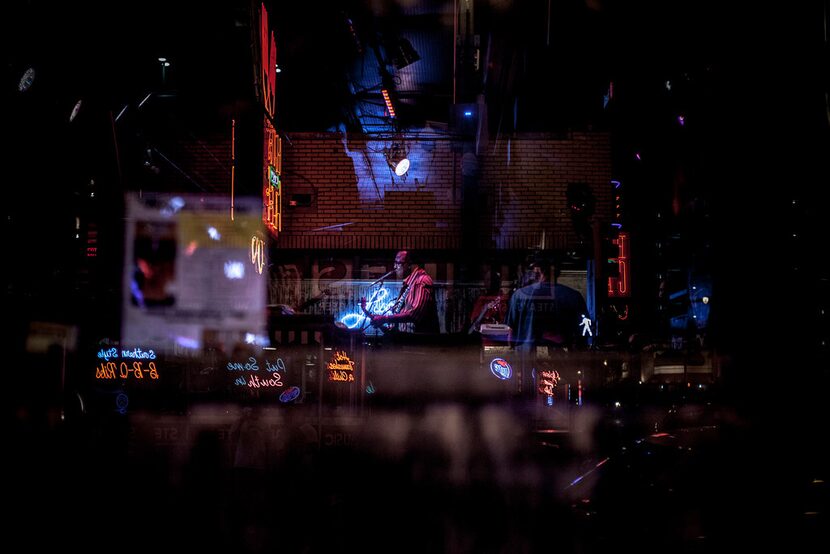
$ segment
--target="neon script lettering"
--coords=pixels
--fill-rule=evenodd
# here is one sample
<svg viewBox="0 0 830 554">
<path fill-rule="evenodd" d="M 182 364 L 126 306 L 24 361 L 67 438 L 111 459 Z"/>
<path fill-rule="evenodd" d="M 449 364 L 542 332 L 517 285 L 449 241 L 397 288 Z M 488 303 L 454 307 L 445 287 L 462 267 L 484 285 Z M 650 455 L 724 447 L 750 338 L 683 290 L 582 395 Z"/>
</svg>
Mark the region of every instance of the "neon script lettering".
<svg viewBox="0 0 830 554">
<path fill-rule="evenodd" d="M 130 350 L 122 350 L 120 351 L 116 348 L 111 348 L 106 350 L 102 349 L 98 351 L 97 356 L 98 359 L 102 359 L 106 361 L 121 357 L 126 358 L 155 360 L 157 357 L 154 350 L 150 349 L 146 351 L 142 350 L 139 346 Z"/>
<path fill-rule="evenodd" d="M 327 365 L 329 381 L 344 382 L 354 382 L 354 370 L 355 362 L 349 358 L 345 351 L 336 351 L 331 360 Z"/>
<path fill-rule="evenodd" d="M 259 367 L 255 358 L 250 356 L 247 363 L 231 362 L 227 363 L 227 371 L 258 371 Z"/>
<path fill-rule="evenodd" d="M 110 361 L 101 363 L 96 369 L 95 379 L 110 380 L 118 378 L 127 379 L 131 376 L 136 379 L 142 379 L 147 375 L 151 379 L 155 380 L 159 378 L 158 370 L 154 362 L 149 362 L 145 367 L 141 361 L 135 361 L 131 363 L 125 362 L 118 363 Z"/>
<path fill-rule="evenodd" d="M 270 377 L 261 379 L 258 375 L 251 375 L 247 384 L 250 388 L 273 387 L 281 387 L 285 385 L 281 380 L 281 376 L 277 373 L 272 373 Z"/>
</svg>

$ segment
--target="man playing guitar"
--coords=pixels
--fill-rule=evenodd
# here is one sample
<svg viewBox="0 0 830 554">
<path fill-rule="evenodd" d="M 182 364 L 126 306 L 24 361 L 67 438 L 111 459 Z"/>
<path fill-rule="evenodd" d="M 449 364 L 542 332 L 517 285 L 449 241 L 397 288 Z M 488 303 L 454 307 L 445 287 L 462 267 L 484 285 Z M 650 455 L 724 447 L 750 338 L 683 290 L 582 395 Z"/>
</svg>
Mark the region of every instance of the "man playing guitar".
<svg viewBox="0 0 830 554">
<path fill-rule="evenodd" d="M 396 325 L 399 331 L 414 333 L 438 333 L 440 330 L 432 279 L 424 269 L 414 264 L 408 251 L 402 250 L 395 255 L 394 269 L 397 277 L 403 279 L 401 291 L 390 313 L 378 314 L 372 313 L 367 310 L 365 297 L 361 299 L 361 307 L 364 313 L 371 321 L 372 325 L 381 326 L 389 324 Z"/>
</svg>

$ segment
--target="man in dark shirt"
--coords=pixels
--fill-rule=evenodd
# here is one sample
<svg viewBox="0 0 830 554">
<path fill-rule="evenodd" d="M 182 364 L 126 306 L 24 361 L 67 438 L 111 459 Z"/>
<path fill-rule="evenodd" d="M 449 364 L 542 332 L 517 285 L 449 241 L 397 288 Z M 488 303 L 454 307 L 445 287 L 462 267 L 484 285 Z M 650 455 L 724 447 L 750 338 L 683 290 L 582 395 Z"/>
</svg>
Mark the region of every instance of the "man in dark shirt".
<svg viewBox="0 0 830 554">
<path fill-rule="evenodd" d="M 511 328 L 511 341 L 516 348 L 522 350 L 532 350 L 535 346 L 542 345 L 554 347 L 571 347 L 584 342 L 585 336 L 582 332 L 586 318 L 590 319 L 586 303 L 580 292 L 551 280 L 551 263 L 540 259 L 531 266 L 536 274 L 536 281 L 515 291 L 511 298 L 506 322 Z M 557 267 L 552 273 L 558 278 L 559 271 Z"/>
<path fill-rule="evenodd" d="M 402 288 L 394 308 L 387 314 L 375 314 L 366 312 L 365 303 L 365 298 L 361 298 L 361 306 L 373 325 L 378 326 L 388 324 L 396 324 L 399 331 L 415 333 L 438 333 L 440 330 L 432 279 L 424 269 L 414 264 L 408 251 L 403 250 L 396 253 L 394 267 L 397 277 L 403 279 Z"/>
</svg>

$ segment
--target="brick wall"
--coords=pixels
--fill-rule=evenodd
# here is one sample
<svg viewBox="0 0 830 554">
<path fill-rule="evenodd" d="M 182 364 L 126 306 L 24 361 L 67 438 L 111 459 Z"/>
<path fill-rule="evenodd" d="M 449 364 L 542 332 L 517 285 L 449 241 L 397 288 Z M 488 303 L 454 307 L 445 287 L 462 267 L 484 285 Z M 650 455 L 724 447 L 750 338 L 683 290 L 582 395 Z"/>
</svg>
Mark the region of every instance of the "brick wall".
<svg viewBox="0 0 830 554">
<path fill-rule="evenodd" d="M 465 209 L 471 216 L 479 247 L 501 249 L 539 246 L 544 235 L 545 248 L 566 248 L 577 240 L 566 203 L 567 183 L 587 182 L 597 199 L 596 214 L 601 221 L 608 221 L 611 208 L 611 163 L 608 133 L 573 133 L 563 139 L 549 135 L 524 135 L 492 142 L 477 160 L 463 153 L 470 147 L 444 138 L 407 139 L 411 169 L 404 178 L 397 177 L 386 163 L 383 151 L 392 141 L 346 138 L 340 134 L 292 134 L 283 147 L 283 230 L 275 244 L 279 249 L 460 249 L 463 227 L 470 228 L 470 220 L 461 221 Z M 301 203 L 310 198 L 310 206 L 290 206 L 292 199 Z M 475 194 L 477 198 L 463 198 L 466 183 L 467 194 Z"/>
</svg>

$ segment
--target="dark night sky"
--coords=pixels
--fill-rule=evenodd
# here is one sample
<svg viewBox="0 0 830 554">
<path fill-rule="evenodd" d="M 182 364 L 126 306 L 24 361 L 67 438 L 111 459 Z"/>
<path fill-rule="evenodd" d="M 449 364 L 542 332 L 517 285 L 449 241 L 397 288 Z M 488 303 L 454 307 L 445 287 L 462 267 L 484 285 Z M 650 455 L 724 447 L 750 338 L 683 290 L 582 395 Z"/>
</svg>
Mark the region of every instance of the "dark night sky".
<svg viewBox="0 0 830 554">
<path fill-rule="evenodd" d="M 799 9 L 782 2 L 780 6 L 722 6 L 720 2 L 582 1 L 552 2 L 549 20 L 545 2 L 495 0 L 477 3 L 476 30 L 490 47 L 491 70 L 487 75 L 489 91 L 518 98 L 528 127 L 574 123 L 596 118 L 595 110 L 610 79 L 614 81 L 623 118 L 647 118 L 660 108 L 664 82 L 685 83 L 689 102 L 729 96 L 749 110 L 765 105 L 767 112 L 787 110 L 792 95 L 810 94 L 811 74 L 821 82 L 820 56 L 826 56 L 822 25 L 823 12 L 817 2 Z M 182 2 L 121 2 L 98 6 L 35 0 L 11 5 L 3 24 L 5 104 L 15 101 L 15 86 L 26 67 L 34 67 L 38 73 L 30 95 L 41 94 L 42 110 L 63 109 L 77 97 L 94 95 L 114 109 L 160 87 L 161 70 L 157 58 L 166 55 L 172 63 L 167 80 L 190 103 L 206 104 L 252 94 L 248 3 L 236 0 L 209 6 L 190 0 Z M 355 56 L 344 18 L 351 17 L 366 47 L 373 34 L 446 22 L 449 2 L 279 2 L 269 7 L 280 46 L 279 61 L 286 69 L 277 86 L 285 129 L 325 129 L 336 125 L 348 100 L 346 92 L 347 71 Z M 394 6 L 424 6 L 395 16 Z M 500 95 L 492 94 L 491 109 L 499 109 Z M 509 76 L 499 64 L 515 64 Z M 821 84 L 811 92 L 821 94 Z"/>
</svg>

